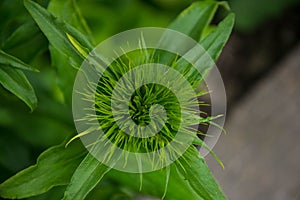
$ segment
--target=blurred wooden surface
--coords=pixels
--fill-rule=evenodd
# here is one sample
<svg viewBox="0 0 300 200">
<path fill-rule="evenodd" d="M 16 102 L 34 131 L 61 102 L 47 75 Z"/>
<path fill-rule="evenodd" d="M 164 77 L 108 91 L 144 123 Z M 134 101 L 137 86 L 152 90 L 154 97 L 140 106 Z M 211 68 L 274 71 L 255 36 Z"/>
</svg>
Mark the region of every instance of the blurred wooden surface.
<svg viewBox="0 0 300 200">
<path fill-rule="evenodd" d="M 256 85 L 252 89 L 238 104 L 233 107 L 230 114 L 226 120 L 226 129 L 228 134 L 221 137 L 214 149 L 226 166 L 223 171 L 210 155 L 206 159 L 215 176 L 229 199 L 234 200 L 295 200 L 300 199 L 300 94 L 300 44 L 296 49 L 276 67 L 276 69 Z"/>
</svg>

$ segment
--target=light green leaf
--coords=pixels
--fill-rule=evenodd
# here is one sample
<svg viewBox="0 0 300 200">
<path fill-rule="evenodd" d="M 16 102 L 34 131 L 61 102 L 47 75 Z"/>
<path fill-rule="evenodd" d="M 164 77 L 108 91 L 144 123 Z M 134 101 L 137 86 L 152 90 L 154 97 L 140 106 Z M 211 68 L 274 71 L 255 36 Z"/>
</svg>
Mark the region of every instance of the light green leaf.
<svg viewBox="0 0 300 200">
<path fill-rule="evenodd" d="M 215 1 L 203 1 L 199 2 L 195 2 L 181 13 L 168 27 L 168 28 L 182 33 L 192 38 L 197 41 L 200 39 L 204 31 L 211 21 L 219 5 L 219 3 Z M 172 33 L 168 34 L 168 32 L 162 37 L 160 45 L 169 49 L 174 49 L 171 47 L 175 47 L 175 52 L 177 48 L 185 48 L 183 50 L 187 51 L 191 48 L 184 44 L 180 44 L 185 41 L 179 40 L 179 41 L 174 37 Z M 162 53 L 155 56 L 159 57 L 159 60 L 162 64 L 171 65 L 177 55 L 171 54 L 166 54 Z"/>
<path fill-rule="evenodd" d="M 80 200 L 84 199 L 93 188 L 100 182 L 103 177 L 111 168 L 108 167 L 102 164 L 95 158 L 89 153 L 81 163 L 75 172 L 68 187 L 67 187 L 63 200 Z"/>
<path fill-rule="evenodd" d="M 224 20 L 220 22 L 216 28 L 201 41 L 199 42 L 202 46 L 207 52 L 215 62 L 218 58 L 232 31 L 234 25 L 234 21 L 235 17 L 233 13 L 230 13 Z"/>
<path fill-rule="evenodd" d="M 189 36 L 195 40 L 198 41 L 200 38 L 205 28 L 208 26 L 212 19 L 218 7 L 218 2 L 212 1 L 202 1 L 200 2 L 196 2 L 194 3 L 186 9 L 170 24 L 168 28 L 178 31 Z"/>
<path fill-rule="evenodd" d="M 57 146 L 51 148 L 42 153 L 38 159 L 37 164 L 26 169 L 20 172 L 14 176 L 10 178 L 0 185 L 0 196 L 4 198 L 8 198 L 12 199 L 19 198 L 24 198 L 41 194 L 51 189 L 52 187 L 62 185 L 68 184 L 69 181 L 76 168 L 79 164 L 86 152 L 82 145 L 79 141 L 71 143 L 66 149 L 64 144 Z"/>
<path fill-rule="evenodd" d="M 199 153 L 195 147 L 191 146 L 178 161 L 176 161 L 177 168 L 180 174 L 187 180 L 194 192 L 198 194 L 199 199 L 210 200 L 226 200 L 226 198 L 215 180 L 204 160 L 199 154 Z"/>
<path fill-rule="evenodd" d="M 28 105 L 32 112 L 37 105 L 37 99 L 34 91 L 31 85 L 22 71 L 18 69 L 13 68 L 9 66 L 4 65 L 0 65 L 0 84 L 5 88 L 14 94 L 20 99 Z"/>
<path fill-rule="evenodd" d="M 218 58 L 231 33 L 234 23 L 234 14 L 229 14 L 225 19 L 218 24 L 219 25 L 203 39 L 200 42 L 201 47 L 203 48 L 203 52 L 199 54 L 199 47 L 195 47 L 190 49 L 185 55 L 185 56 L 190 58 L 195 64 L 194 66 L 190 66 L 190 70 L 188 80 L 192 82 L 198 87 L 199 84 L 207 74 L 211 68 L 216 64 L 214 63 Z M 178 67 L 179 71 L 187 70 L 186 61 L 181 57 L 177 62 L 176 66 Z M 201 76 L 198 75 L 200 71 Z M 194 69 L 197 68 L 198 70 Z"/>
</svg>

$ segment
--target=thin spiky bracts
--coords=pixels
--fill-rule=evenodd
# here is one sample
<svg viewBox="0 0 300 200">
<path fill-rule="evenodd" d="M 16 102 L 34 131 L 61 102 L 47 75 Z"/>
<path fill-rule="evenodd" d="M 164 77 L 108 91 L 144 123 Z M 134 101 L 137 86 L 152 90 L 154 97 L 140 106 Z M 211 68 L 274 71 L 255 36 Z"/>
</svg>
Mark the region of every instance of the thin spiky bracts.
<svg viewBox="0 0 300 200">
<path fill-rule="evenodd" d="M 199 107 L 206 104 L 197 100 L 199 96 L 206 94 L 204 91 L 198 92 L 197 96 L 191 95 L 183 84 L 176 88 L 176 95 L 168 88 L 175 84 L 180 84 L 179 78 L 169 82 L 167 86 L 153 83 L 143 85 L 136 90 L 131 95 L 129 103 L 129 113 L 118 113 L 114 115 L 112 111 L 112 95 L 117 84 L 124 74 L 129 72 L 138 66 L 151 63 L 159 63 L 159 55 L 162 53 L 157 50 L 140 48 L 141 49 L 124 54 L 114 61 L 105 71 L 96 86 L 96 92 L 90 90 L 82 94 L 85 101 L 94 102 L 94 107 L 85 109 L 95 110 L 95 114 L 86 116 L 82 120 L 89 124 L 91 128 L 77 135 L 76 137 L 86 136 L 91 131 L 101 129 L 104 133 L 105 137 L 117 147 L 123 149 L 125 155 L 126 152 L 145 153 L 156 152 L 165 147 L 168 148 L 169 157 L 176 159 L 183 153 L 171 145 L 167 145 L 171 142 L 180 144 L 187 142 L 174 140 L 184 119 L 184 123 L 180 130 L 180 134 L 184 134 L 188 141 L 189 141 L 193 141 L 199 133 L 197 129 L 199 124 L 203 123 L 207 124 L 210 120 L 210 118 L 201 119 Z M 156 134 L 150 137 L 136 137 L 125 132 L 119 127 L 117 121 L 121 121 L 132 120 L 137 126 L 147 126 L 151 121 L 151 116 L 157 119 L 165 113 L 162 112 L 166 112 L 166 119 L 156 120 L 157 122 L 153 127 L 153 131 L 159 130 Z M 195 71 L 189 63 L 180 59 L 178 55 L 173 55 L 174 59 L 171 64 L 170 68 L 178 70 L 195 89 L 201 81 L 201 76 L 196 76 Z M 157 166 L 154 168 L 161 168 L 156 165 L 165 166 L 165 159 L 164 151 L 160 151 L 159 159 L 149 164 Z M 106 159 L 110 159 L 114 153 L 114 149 L 111 148 L 106 154 Z M 163 109 L 154 113 L 150 110 L 156 105 L 160 105 Z M 142 74 L 135 73 L 133 79 L 143 79 Z M 90 146 L 103 142 L 102 137 L 90 144 Z M 152 74 L 157 75 L 155 71 L 150 71 L 145 74 Z M 179 102 L 177 98 L 178 94 L 184 101 Z M 127 85 L 123 85 L 123 91 L 125 94 Z M 132 130 L 135 128 L 127 125 L 128 130 Z M 128 164 L 125 156 L 124 165 Z M 144 133 L 137 133 L 140 136 Z"/>
</svg>

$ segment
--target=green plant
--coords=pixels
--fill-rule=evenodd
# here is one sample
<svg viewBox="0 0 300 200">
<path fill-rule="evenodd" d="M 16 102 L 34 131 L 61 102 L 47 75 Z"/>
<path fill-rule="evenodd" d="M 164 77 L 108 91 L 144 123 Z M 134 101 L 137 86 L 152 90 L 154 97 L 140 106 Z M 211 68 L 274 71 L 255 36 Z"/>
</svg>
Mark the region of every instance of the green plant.
<svg viewBox="0 0 300 200">
<path fill-rule="evenodd" d="M 66 143 L 70 140 L 70 136 L 64 135 L 65 141 L 60 145 L 52 147 L 39 156 L 37 164 L 21 171 L 0 185 L 0 196 L 7 198 L 26 198 L 42 194 L 44 194 L 36 198 L 47 199 L 106 199 L 122 197 L 130 199 L 135 197 L 139 193 L 172 199 L 225 199 L 224 195 L 211 174 L 203 159 L 194 146 L 190 146 L 187 151 L 172 164 L 160 170 L 143 174 L 137 174 L 121 172 L 110 168 L 102 164 L 89 153 L 78 140 L 71 141 L 66 148 Z M 15 57 L 23 57 L 24 61 L 27 57 L 19 53 L 18 49 L 26 40 L 38 38 L 40 46 L 31 48 L 35 55 L 46 49 L 50 52 L 52 65 L 56 68 L 58 80 L 58 86 L 54 86 L 52 99 L 58 102 L 64 102 L 68 111 L 64 116 L 54 113 L 62 122 L 67 121 L 71 128 L 63 131 L 75 132 L 69 112 L 70 108 L 73 84 L 77 71 L 84 59 L 93 48 L 92 35 L 74 0 L 61 1 L 55 0 L 50 1 L 47 10 L 38 4 L 31 1 L 25 0 L 24 4 L 36 24 L 30 20 L 23 23 L 20 27 L 16 29 L 10 37 L 6 38 L 0 54 L 0 81 L 3 86 L 26 103 L 33 111 L 37 104 L 37 99 L 33 89 L 22 70 L 39 71 Z M 223 2 L 206 1 L 194 3 L 175 19 L 168 28 L 184 33 L 200 43 L 213 60 L 217 59 L 231 32 L 235 16 L 231 13 L 216 26 L 211 26 L 210 23 L 218 7 L 227 4 Z M 138 107 L 141 96 L 137 95 L 147 90 L 164 91 L 161 86 L 149 85 L 145 88 L 141 88 L 136 94 L 137 98 L 132 101 L 132 107 Z M 138 122 L 147 123 L 147 113 L 135 116 Z M 168 101 L 176 101 L 171 94 L 165 94 L 166 99 L 162 100 L 166 105 Z M 112 69 L 118 71 L 129 65 L 115 64 Z M 33 66 L 44 65 L 43 61 L 35 60 Z M 195 138 L 194 145 L 204 145 L 201 140 Z M 106 97 L 99 89 L 99 100 Z M 164 146 L 164 140 L 159 140 L 158 146 Z M 44 68 L 38 67 L 42 74 L 47 72 Z M 203 123 L 209 123 L 212 118 L 207 117 Z M 171 132 L 165 131 L 165 136 L 172 137 Z M 169 107 L 176 114 L 178 107 Z M 108 111 L 99 109 L 102 116 Z M 199 84 L 198 77 L 194 82 L 195 86 Z M 109 80 L 109 76 L 106 76 L 110 85 L 114 80 Z M 144 147 L 148 144 L 147 140 L 143 140 Z M 175 119 L 171 125 L 176 125 L 176 117 Z M 34 76 L 29 72 L 26 76 Z M 50 45 L 47 49 L 47 39 Z M 142 148 L 138 151 L 148 151 Z M 59 110 L 59 106 L 52 107 Z M 109 129 L 113 125 L 105 126 Z M 137 146 L 130 146 L 126 148 L 133 148 Z"/>
</svg>

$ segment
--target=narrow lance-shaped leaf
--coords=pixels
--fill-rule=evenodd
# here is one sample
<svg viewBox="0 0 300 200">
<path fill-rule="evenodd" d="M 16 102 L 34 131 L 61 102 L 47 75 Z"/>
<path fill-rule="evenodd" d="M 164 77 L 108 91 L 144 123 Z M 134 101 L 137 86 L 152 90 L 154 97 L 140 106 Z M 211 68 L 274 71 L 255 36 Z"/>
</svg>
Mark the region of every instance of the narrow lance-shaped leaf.
<svg viewBox="0 0 300 200">
<path fill-rule="evenodd" d="M 93 188 L 100 182 L 103 177 L 111 168 L 110 168 L 106 166 L 101 163 L 89 153 L 85 158 L 80 164 L 78 168 L 76 170 L 73 176 L 69 185 L 66 190 L 63 200 L 80 200 L 84 199 Z"/>
<path fill-rule="evenodd" d="M 72 92 L 73 88 L 74 78 L 76 76 L 77 70 L 69 65 L 70 65 L 70 60 L 60 51 L 56 49 L 52 46 L 50 44 L 49 49 L 51 53 L 51 64 L 57 68 L 57 74 L 58 78 L 57 81 L 59 86 L 63 93 L 64 101 L 70 103 L 71 101 Z"/>
<path fill-rule="evenodd" d="M 183 176 L 188 182 L 193 189 L 195 193 L 197 193 L 200 199 L 211 200 L 226 200 L 226 198 L 215 180 L 210 171 L 210 170 L 206 164 L 204 159 L 200 156 L 196 148 L 191 146 L 176 163 L 179 173 L 183 175 Z"/>
<path fill-rule="evenodd" d="M 20 69 L 32 71 L 38 71 L 38 70 L 31 66 L 23 62 L 17 58 L 4 52 L 4 51 L 0 50 L 0 82 L 4 88 L 5 88 L 14 94 L 20 99 L 28 105 L 32 112 L 36 106 L 37 104 L 37 99 L 34 90 L 24 74 Z"/>
<path fill-rule="evenodd" d="M 167 180 L 167 171 L 165 168 L 163 169 L 148 173 L 143 173 L 143 180 L 142 189 L 143 190 L 139 191 L 140 183 L 139 178 L 139 174 L 120 172 L 121 171 L 112 170 L 107 176 L 112 179 L 129 188 L 140 193 L 154 196 L 159 198 L 163 198 L 164 192 L 166 192 L 166 199 L 176 200 L 189 199 L 197 199 L 197 195 L 190 186 L 187 180 L 183 179 L 181 175 L 178 174 L 175 164 L 171 164 L 169 167 L 170 169 L 170 173 L 169 180 Z M 127 181 L 131 179 L 133 181 Z"/>
<path fill-rule="evenodd" d="M 72 175 L 86 153 L 85 149 L 84 149 L 79 140 L 70 144 L 66 149 L 64 144 L 50 148 L 40 155 L 38 159 L 37 164 L 26 169 L 18 173 L 0 185 L 0 195 L 1 197 L 13 199 L 18 198 L 24 198 L 41 194 L 47 191 L 56 186 L 68 184 Z"/>
<path fill-rule="evenodd" d="M 47 10 L 36 3 L 29 0 L 24 0 L 24 4 L 27 9 L 42 31 L 48 39 L 51 45 L 53 45 L 55 49 L 59 50 L 60 52 L 64 54 L 71 59 L 72 59 L 72 63 L 74 67 L 78 68 L 81 64 L 84 58 L 81 55 L 72 44 L 68 38 L 67 36 L 67 32 L 66 27 L 70 26 L 56 18 L 52 15 Z M 75 37 L 74 35 L 71 36 Z M 73 33 L 74 34 L 75 30 Z"/>
<path fill-rule="evenodd" d="M 0 65 L 0 84 L 9 91 L 15 95 L 29 106 L 32 112 L 33 111 L 37 104 L 37 99 L 34 91 L 31 85 L 22 71 L 18 69 L 15 69 L 9 66 L 2 65 L 1 67 Z"/>
<path fill-rule="evenodd" d="M 234 24 L 235 14 L 231 13 L 222 21 L 218 24 L 217 28 L 216 28 L 201 41 L 200 42 L 200 43 L 214 61 L 216 61 L 221 53 L 223 48 L 228 40 L 233 28 Z"/>
<path fill-rule="evenodd" d="M 65 22 L 63 27 L 69 40 L 77 50 L 78 50 L 77 46 L 79 46 L 86 51 L 85 52 L 85 53 L 89 53 L 94 47 L 92 43 L 91 42 L 91 32 L 77 5 L 75 0 L 68 0 L 64 1 L 56 0 L 51 0 L 48 7 L 48 11 L 53 15 L 58 18 L 62 21 Z M 77 45 L 74 45 L 75 42 Z"/>
<path fill-rule="evenodd" d="M 8 54 L 1 50 L 0 51 L 0 64 L 7 65 L 8 65 L 15 68 L 20 69 L 32 71 L 38 72 L 39 71 L 35 68 L 23 62 L 19 59 L 13 56 Z"/>
<path fill-rule="evenodd" d="M 36 36 L 41 33 L 38 27 L 34 22 L 33 20 L 23 24 L 14 31 L 11 36 L 8 37 L 5 41 L 2 48 L 7 49 L 13 48 L 21 44 L 26 42 Z"/>
<path fill-rule="evenodd" d="M 31 1 L 25 1 L 25 5 L 28 10 L 43 32 L 49 41 L 50 45 L 51 60 L 53 65 L 58 69 L 59 84 L 63 91 L 66 102 L 70 103 L 71 101 L 72 87 L 76 73 L 76 71 L 80 66 L 85 56 L 93 49 L 93 45 L 90 42 L 88 37 L 76 29 L 77 27 L 80 29 L 87 29 L 82 17 L 77 15 L 76 6 L 72 0 L 64 2 L 56 1 L 51 2 L 48 9 L 53 12 L 56 16 L 60 17 L 59 19 L 55 17 L 48 11 L 46 9 Z M 73 10 L 70 15 L 64 10 L 59 10 L 60 7 L 64 7 L 68 10 Z M 65 20 L 73 24 L 76 28 L 66 23 Z M 76 69 L 70 69 L 71 65 Z M 80 22 L 76 21 L 80 19 Z"/>
<path fill-rule="evenodd" d="M 18 27 L 4 42 L 2 47 L 4 51 L 7 51 L 14 52 L 15 55 L 18 55 L 18 57 L 27 62 L 33 61 L 37 55 L 41 53 L 46 51 L 48 44 L 48 42 L 46 38 L 40 30 L 36 23 L 35 23 L 33 19 L 32 19 L 28 21 L 27 21 Z"/>
<path fill-rule="evenodd" d="M 185 57 L 189 57 L 189 60 L 191 60 L 195 63 L 191 70 L 189 75 L 189 79 L 191 79 L 196 82 L 197 86 L 202 79 L 202 78 L 206 76 L 209 71 L 215 64 L 215 62 L 218 58 L 231 33 L 234 23 L 234 14 L 231 13 L 223 20 L 219 23 L 217 27 L 202 40 L 200 42 L 200 46 L 196 46 L 188 51 L 185 55 Z M 187 66 L 185 65 L 186 61 L 181 57 L 177 62 L 176 66 L 177 66 L 179 71 L 186 70 Z M 201 76 L 198 76 L 200 72 Z"/>
<path fill-rule="evenodd" d="M 57 0 L 51 0 L 49 3 L 47 10 L 48 10 L 56 17 L 66 22 L 74 27 L 83 33 L 87 35 L 91 35 L 91 31 L 82 15 L 80 10 L 77 4 L 76 0 L 63 0 L 65 1 Z"/>
<path fill-rule="evenodd" d="M 202 34 L 204 30 L 208 25 L 211 21 L 218 7 L 219 3 L 214 1 L 205 2 L 195 2 L 181 13 L 168 27 L 168 28 L 182 33 L 192 38 L 197 41 L 200 39 Z M 185 47 L 187 52 L 190 47 L 182 43 L 186 41 L 177 39 L 172 32 L 167 31 L 162 37 L 160 42 L 160 46 L 168 49 L 172 49 L 176 52 L 177 48 L 181 48 Z M 175 54 L 166 54 L 162 53 L 155 56 L 159 57 L 159 61 L 164 64 L 170 65 L 174 60 L 176 56 Z"/>
<path fill-rule="evenodd" d="M 197 41 L 199 40 L 201 36 L 204 29 L 208 26 L 212 19 L 216 11 L 218 6 L 218 2 L 212 1 L 202 1 L 200 2 L 196 2 L 194 3 L 182 12 L 168 27 L 169 28 L 173 30 L 178 31 L 192 38 Z"/>
</svg>

